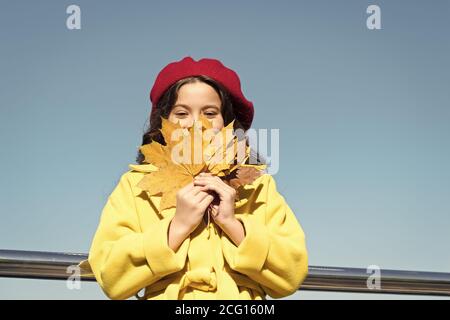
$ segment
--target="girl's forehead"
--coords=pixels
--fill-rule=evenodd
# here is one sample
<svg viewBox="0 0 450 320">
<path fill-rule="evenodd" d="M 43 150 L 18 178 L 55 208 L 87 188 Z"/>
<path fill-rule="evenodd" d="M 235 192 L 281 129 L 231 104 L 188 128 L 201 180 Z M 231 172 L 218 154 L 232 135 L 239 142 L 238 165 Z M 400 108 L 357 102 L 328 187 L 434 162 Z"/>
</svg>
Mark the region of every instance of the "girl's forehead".
<svg viewBox="0 0 450 320">
<path fill-rule="evenodd" d="M 222 103 L 220 97 L 217 93 L 212 87 L 208 86 L 211 89 L 201 88 L 186 88 L 186 90 L 183 90 L 183 85 L 178 93 L 177 99 L 173 107 L 179 107 L 187 109 L 191 109 L 193 108 L 197 109 L 216 108 L 220 109 Z"/>
<path fill-rule="evenodd" d="M 187 97 L 185 98 L 203 96 L 207 97 L 209 96 L 217 98 L 220 98 L 218 94 L 215 89 L 211 86 L 205 83 L 201 82 L 197 82 L 193 83 L 188 83 L 181 86 L 178 91 L 178 97 Z"/>
</svg>

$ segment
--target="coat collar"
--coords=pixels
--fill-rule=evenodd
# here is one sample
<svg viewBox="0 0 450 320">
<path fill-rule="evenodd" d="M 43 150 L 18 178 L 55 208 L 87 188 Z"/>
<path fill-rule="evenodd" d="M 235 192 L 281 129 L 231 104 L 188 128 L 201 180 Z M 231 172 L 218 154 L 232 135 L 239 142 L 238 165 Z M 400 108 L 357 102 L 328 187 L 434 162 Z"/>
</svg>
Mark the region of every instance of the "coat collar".
<svg viewBox="0 0 450 320">
<path fill-rule="evenodd" d="M 157 169 L 159 168 L 152 164 L 144 164 L 140 165 L 136 164 L 129 164 L 128 166 L 131 170 L 135 171 L 142 172 L 146 173 L 155 171 L 159 170 Z"/>
</svg>

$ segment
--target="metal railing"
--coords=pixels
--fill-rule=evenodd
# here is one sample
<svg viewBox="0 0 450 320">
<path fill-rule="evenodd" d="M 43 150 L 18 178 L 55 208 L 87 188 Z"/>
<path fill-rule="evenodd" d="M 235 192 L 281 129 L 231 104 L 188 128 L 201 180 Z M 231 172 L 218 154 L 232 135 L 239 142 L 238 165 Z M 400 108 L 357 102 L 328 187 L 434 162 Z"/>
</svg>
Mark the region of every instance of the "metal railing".
<svg viewBox="0 0 450 320">
<path fill-rule="evenodd" d="M 389 270 L 379 269 L 379 285 L 374 288 L 368 284 L 368 280 L 371 275 L 365 268 L 354 268 L 310 266 L 308 275 L 299 290 L 313 290 L 343 292 L 376 293 L 387 294 L 406 294 L 450 296 L 450 273 Z M 0 277 L 65 280 L 69 278 L 72 269 L 67 269 L 71 266 L 77 265 L 81 261 L 87 259 L 87 254 L 8 250 L 0 250 Z M 84 281 L 96 281 L 92 274 L 85 272 L 81 269 L 80 279 Z"/>
</svg>

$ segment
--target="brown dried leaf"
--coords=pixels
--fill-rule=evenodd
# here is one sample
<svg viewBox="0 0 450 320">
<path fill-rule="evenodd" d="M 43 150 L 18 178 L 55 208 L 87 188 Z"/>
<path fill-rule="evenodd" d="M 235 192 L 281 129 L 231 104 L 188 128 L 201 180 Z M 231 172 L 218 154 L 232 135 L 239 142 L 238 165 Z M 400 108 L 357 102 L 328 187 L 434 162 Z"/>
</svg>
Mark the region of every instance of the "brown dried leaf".
<svg viewBox="0 0 450 320">
<path fill-rule="evenodd" d="M 236 189 L 243 185 L 250 184 L 264 173 L 262 171 L 256 167 L 252 166 L 241 166 L 236 170 L 236 174 L 228 179 L 229 183 L 229 185 Z"/>
</svg>

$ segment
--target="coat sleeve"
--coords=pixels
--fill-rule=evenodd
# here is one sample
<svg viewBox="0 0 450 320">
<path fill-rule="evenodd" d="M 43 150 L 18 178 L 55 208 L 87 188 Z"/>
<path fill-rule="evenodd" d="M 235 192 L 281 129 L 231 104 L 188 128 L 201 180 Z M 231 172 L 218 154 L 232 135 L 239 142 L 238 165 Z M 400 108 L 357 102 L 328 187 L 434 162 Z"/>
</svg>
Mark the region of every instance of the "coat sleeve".
<svg viewBox="0 0 450 320">
<path fill-rule="evenodd" d="M 134 295 L 143 288 L 150 285 L 166 275 L 183 269 L 185 265 L 190 238 L 186 238 L 175 253 L 168 245 L 168 231 L 171 220 L 170 215 L 154 223 L 142 232 L 139 223 L 135 203 L 135 199 L 128 179 L 125 173 L 109 197 L 101 215 L 99 224 L 90 248 L 88 260 L 91 269 L 97 281 L 106 295 L 112 299 L 126 299 Z"/>
<path fill-rule="evenodd" d="M 238 247 L 225 235 L 222 239 L 222 245 L 225 259 L 233 270 L 244 274 L 260 284 L 267 294 L 273 298 L 279 298 L 291 295 L 297 291 L 308 274 L 308 257 L 304 233 L 301 226 L 282 195 L 278 193 L 275 181 L 269 174 L 264 187 L 260 192 L 265 192 L 265 204 L 250 214 L 244 214 L 236 217 L 243 224 L 245 231 L 245 237 Z M 257 216 L 262 214 L 266 216 L 262 219 Z"/>
</svg>

